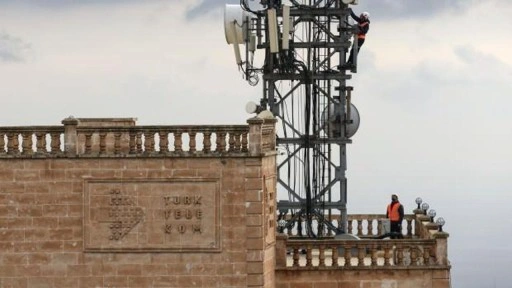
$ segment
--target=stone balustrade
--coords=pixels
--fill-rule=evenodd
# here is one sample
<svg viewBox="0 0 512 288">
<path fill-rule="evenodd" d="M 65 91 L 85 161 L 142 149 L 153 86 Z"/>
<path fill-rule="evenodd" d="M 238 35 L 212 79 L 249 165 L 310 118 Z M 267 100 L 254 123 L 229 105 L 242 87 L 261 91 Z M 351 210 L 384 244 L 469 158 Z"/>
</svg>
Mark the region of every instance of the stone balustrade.
<svg viewBox="0 0 512 288">
<path fill-rule="evenodd" d="M 348 233 L 362 238 L 373 238 L 385 234 L 383 222 L 386 217 L 384 214 L 353 214 L 348 216 L 348 223 L 347 227 Z M 411 238 L 418 233 L 415 230 L 415 215 L 409 214 L 404 216 L 404 221 L 402 225 L 403 229 L 403 234 L 405 238 Z M 283 232 L 290 236 L 302 236 L 301 231 L 305 231 L 305 229 L 301 229 L 297 226 L 306 227 L 305 221 L 299 221 L 302 223 L 291 228 L 285 228 Z M 331 219 L 331 223 L 337 227 L 340 220 L 340 215 L 336 215 L 325 215 L 323 219 Z M 328 227 L 326 226 L 319 229 L 324 230 L 321 235 L 334 235 L 334 232 Z M 289 220 L 291 217 L 287 217 Z"/>
<path fill-rule="evenodd" d="M 286 262 L 286 267 L 310 269 L 314 267 L 329 267 L 333 268 L 340 267 L 348 268 L 353 267 L 375 267 L 406 266 L 411 267 L 437 265 L 436 252 L 435 248 L 436 244 L 436 240 L 299 240 L 289 239 L 286 244 L 287 252 L 289 255 L 290 260 Z"/>
<path fill-rule="evenodd" d="M 355 269 L 363 267 L 395 267 L 400 266 L 409 267 L 450 267 L 447 255 L 447 241 L 449 234 L 439 230 L 437 224 L 431 222 L 429 217 L 415 211 L 415 215 L 406 215 L 404 221 L 407 225 L 404 229 L 404 239 L 377 239 L 376 236 L 384 234 L 382 222 L 385 215 L 348 215 L 348 233 L 358 236 L 361 240 L 345 239 L 334 239 L 334 237 L 328 237 L 321 239 L 302 238 L 289 230 L 284 231 L 278 235 L 276 247 L 276 264 L 283 269 L 316 269 L 321 266 L 327 269 L 335 269 L 339 267 Z M 340 218 L 330 218 L 338 222 Z"/>
<path fill-rule="evenodd" d="M 33 157 L 49 155 L 59 155 L 63 153 L 63 141 L 62 136 L 64 133 L 64 127 L 60 126 L 34 126 L 30 127 L 0 127 L 0 157 L 21 157 L 26 156 Z"/>
<path fill-rule="evenodd" d="M 193 125 L 171 126 L 138 126 L 80 125 L 80 120 L 73 118 L 69 118 L 62 120 L 63 126 L 0 127 L 0 158 L 83 157 L 164 157 L 179 156 L 184 157 L 238 156 L 256 155 L 267 152 L 275 151 L 275 119 L 261 119 L 256 117 L 248 120 L 249 125 Z"/>
</svg>

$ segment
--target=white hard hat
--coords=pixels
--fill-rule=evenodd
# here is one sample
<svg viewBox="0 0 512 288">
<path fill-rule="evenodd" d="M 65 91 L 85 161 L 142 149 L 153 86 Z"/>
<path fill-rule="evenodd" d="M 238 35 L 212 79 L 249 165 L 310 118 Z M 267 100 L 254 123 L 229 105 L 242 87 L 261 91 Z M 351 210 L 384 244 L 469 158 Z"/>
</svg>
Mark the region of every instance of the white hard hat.
<svg viewBox="0 0 512 288">
<path fill-rule="evenodd" d="M 370 16 L 369 12 L 365 12 L 367 11 L 363 12 L 362 11 L 361 16 L 362 16 L 368 19 L 370 18 Z"/>
</svg>

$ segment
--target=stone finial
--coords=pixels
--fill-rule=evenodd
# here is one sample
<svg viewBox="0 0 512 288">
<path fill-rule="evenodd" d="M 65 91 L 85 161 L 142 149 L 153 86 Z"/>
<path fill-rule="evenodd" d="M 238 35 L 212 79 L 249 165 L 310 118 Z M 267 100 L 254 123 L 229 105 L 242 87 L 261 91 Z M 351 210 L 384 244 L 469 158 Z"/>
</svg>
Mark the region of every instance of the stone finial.
<svg viewBox="0 0 512 288">
<path fill-rule="evenodd" d="M 79 121 L 73 116 L 71 115 L 67 117 L 68 118 L 63 119 L 61 123 L 64 125 L 78 125 Z"/>
</svg>

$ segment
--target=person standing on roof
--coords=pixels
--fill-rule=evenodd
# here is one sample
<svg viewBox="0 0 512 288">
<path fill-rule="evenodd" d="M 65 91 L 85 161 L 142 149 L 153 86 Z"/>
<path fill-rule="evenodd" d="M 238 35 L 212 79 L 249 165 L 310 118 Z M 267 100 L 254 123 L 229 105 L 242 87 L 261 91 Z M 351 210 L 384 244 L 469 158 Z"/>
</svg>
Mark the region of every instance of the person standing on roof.
<svg viewBox="0 0 512 288">
<path fill-rule="evenodd" d="M 360 48 L 361 48 L 365 41 L 366 35 L 368 33 L 370 25 L 370 14 L 367 12 L 362 12 L 359 17 L 355 14 L 351 8 L 349 8 L 350 10 L 350 16 L 358 23 L 357 44 L 357 51 L 358 53 Z M 353 66 L 353 59 L 355 47 L 354 42 L 353 44 L 350 53 L 349 57 L 346 63 L 346 66 L 349 67 Z"/>
<path fill-rule="evenodd" d="M 399 238 L 399 239 L 403 238 L 402 231 L 402 226 L 401 226 L 404 216 L 404 209 L 402 205 L 398 200 L 398 196 L 394 193 L 391 197 L 391 203 L 387 207 L 386 218 L 390 219 L 390 233 L 392 239 Z"/>
</svg>

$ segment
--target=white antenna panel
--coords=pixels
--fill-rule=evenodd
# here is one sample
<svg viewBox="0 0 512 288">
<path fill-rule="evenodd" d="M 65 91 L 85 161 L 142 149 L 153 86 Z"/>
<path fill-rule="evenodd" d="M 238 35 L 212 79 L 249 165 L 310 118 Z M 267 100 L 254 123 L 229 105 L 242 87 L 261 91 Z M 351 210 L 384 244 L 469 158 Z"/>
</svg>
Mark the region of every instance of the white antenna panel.
<svg viewBox="0 0 512 288">
<path fill-rule="evenodd" d="M 225 34 L 226 40 L 228 44 L 235 44 L 233 43 L 244 44 L 243 29 L 243 20 L 250 15 L 242 9 L 240 5 L 226 4 L 224 14 L 224 22 Z"/>
</svg>

